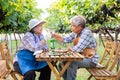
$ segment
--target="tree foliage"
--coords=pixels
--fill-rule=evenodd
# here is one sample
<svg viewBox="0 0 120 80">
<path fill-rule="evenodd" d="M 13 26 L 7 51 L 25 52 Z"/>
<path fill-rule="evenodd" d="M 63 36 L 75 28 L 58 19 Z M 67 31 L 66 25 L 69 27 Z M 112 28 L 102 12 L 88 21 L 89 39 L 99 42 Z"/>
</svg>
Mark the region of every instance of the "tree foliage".
<svg viewBox="0 0 120 80">
<path fill-rule="evenodd" d="M 48 26 L 53 27 L 57 30 L 55 31 L 62 32 L 68 32 L 70 30 L 70 26 L 69 22 L 70 18 L 71 18 L 76 15 L 82 15 L 86 17 L 87 21 L 87 27 L 91 28 L 93 30 L 99 30 L 101 28 L 106 27 L 113 28 L 117 26 L 120 21 L 120 1 L 118 0 L 117 1 L 111 0 L 58 0 L 52 4 L 48 10 L 50 14 L 51 15 L 47 18 L 48 22 Z"/>
<path fill-rule="evenodd" d="M 38 9 L 35 7 L 37 3 L 33 0 L 0 0 L 0 32 L 3 33 L 19 32 L 26 32 L 24 31 L 28 30 L 28 22 L 31 18 L 40 16 L 40 13 L 43 11 L 40 9 Z"/>
</svg>

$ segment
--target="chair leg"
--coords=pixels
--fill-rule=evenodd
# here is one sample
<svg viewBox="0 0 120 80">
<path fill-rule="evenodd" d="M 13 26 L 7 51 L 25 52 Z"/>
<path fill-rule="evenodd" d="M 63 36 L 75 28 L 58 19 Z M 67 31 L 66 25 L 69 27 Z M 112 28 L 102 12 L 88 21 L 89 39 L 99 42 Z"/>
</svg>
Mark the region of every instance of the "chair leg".
<svg viewBox="0 0 120 80">
<path fill-rule="evenodd" d="M 116 77 L 117 78 L 113 78 L 112 80 L 120 80 L 120 79 L 119 79 Z"/>
<path fill-rule="evenodd" d="M 13 71 L 11 74 L 11 75 L 14 80 L 18 80 L 15 74 L 14 73 Z"/>
<path fill-rule="evenodd" d="M 92 75 L 91 75 L 86 79 L 89 80 L 92 78 Z"/>
<path fill-rule="evenodd" d="M 17 79 L 22 80 L 24 80 L 24 76 L 23 75 L 18 73 L 14 71 L 12 72 L 14 75 L 13 74 L 13 78 L 15 74 L 15 78 L 18 74 L 18 76 Z"/>
<path fill-rule="evenodd" d="M 5 79 L 4 79 L 0 78 L 0 80 L 7 80 Z"/>
<path fill-rule="evenodd" d="M 22 76 L 20 80 L 24 80 L 24 78 Z"/>
</svg>

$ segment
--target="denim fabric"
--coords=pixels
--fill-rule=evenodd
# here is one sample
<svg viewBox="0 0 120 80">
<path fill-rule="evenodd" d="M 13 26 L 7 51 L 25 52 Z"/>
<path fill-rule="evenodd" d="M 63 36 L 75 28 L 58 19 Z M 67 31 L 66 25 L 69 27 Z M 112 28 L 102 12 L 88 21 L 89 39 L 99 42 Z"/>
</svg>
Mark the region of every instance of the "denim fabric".
<svg viewBox="0 0 120 80">
<path fill-rule="evenodd" d="M 75 61 L 71 62 L 70 66 L 69 66 L 63 75 L 64 80 L 76 80 L 76 75 L 78 67 L 79 68 L 92 68 L 96 66 L 92 61 L 90 58 L 85 58 L 84 60 L 80 61 Z"/>
<path fill-rule="evenodd" d="M 18 58 L 18 62 L 20 69 L 22 73 L 23 76 L 27 71 L 28 71 L 40 69 L 45 68 L 43 67 L 47 66 L 47 63 L 44 61 L 36 61 L 35 56 L 33 56 L 33 52 L 32 52 L 28 50 L 22 50 L 17 52 L 19 53 L 17 54 Z"/>
</svg>

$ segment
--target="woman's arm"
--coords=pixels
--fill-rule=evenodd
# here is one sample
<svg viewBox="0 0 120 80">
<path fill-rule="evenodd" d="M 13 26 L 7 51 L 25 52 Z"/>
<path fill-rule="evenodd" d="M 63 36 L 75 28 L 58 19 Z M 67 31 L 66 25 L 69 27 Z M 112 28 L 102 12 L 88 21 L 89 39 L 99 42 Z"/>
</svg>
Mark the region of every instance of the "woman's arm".
<svg viewBox="0 0 120 80">
<path fill-rule="evenodd" d="M 43 37 L 41 41 L 35 42 L 34 36 L 30 33 L 27 33 L 23 38 L 22 43 L 25 49 L 27 49 L 34 52 L 38 50 L 41 50 L 47 45 L 43 39 Z"/>
</svg>

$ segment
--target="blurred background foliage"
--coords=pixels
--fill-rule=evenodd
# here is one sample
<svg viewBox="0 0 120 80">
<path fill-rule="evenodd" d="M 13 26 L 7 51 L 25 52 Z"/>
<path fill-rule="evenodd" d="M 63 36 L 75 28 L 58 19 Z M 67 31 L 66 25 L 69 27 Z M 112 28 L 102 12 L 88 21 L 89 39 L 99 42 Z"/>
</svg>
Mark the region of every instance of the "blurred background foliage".
<svg viewBox="0 0 120 80">
<path fill-rule="evenodd" d="M 0 33 L 11 33 L 15 32 L 20 33 L 24 32 L 28 30 L 28 22 L 31 18 L 36 17 L 38 18 L 40 15 L 40 13 L 43 11 L 40 9 L 36 8 L 36 4 L 38 4 L 33 0 L 0 0 Z"/>
<path fill-rule="evenodd" d="M 120 22 L 120 0 L 56 0 L 56 2 L 52 3 L 52 5 L 47 9 L 50 14 L 51 15 L 47 18 L 48 22 L 48 26 L 54 28 L 55 28 L 56 31 L 61 33 L 66 32 L 70 32 L 70 26 L 69 22 L 70 18 L 71 18 L 76 15 L 82 15 L 86 17 L 87 21 L 87 27 L 88 27 L 93 30 L 98 32 L 99 29 L 104 27 L 111 28 L 115 28 Z"/>
<path fill-rule="evenodd" d="M 87 26 L 95 32 L 97 32 L 102 28 L 107 28 L 114 29 L 120 22 L 120 0 L 55 0 L 57 1 L 53 2 L 49 8 L 47 8 L 49 15 L 46 19 L 47 21 L 46 28 L 56 29 L 55 30 L 57 31 L 55 32 L 64 33 L 70 32 L 70 28 L 71 28 L 69 21 L 73 16 L 78 15 L 82 15 L 86 17 L 87 21 Z M 36 2 L 35 0 L 0 0 L 0 32 L 3 33 L 10 33 L 15 32 L 19 33 L 26 32 L 28 29 L 28 21 L 32 18 L 34 17 L 39 18 L 41 17 L 42 9 L 36 8 L 37 3 Z"/>
</svg>

